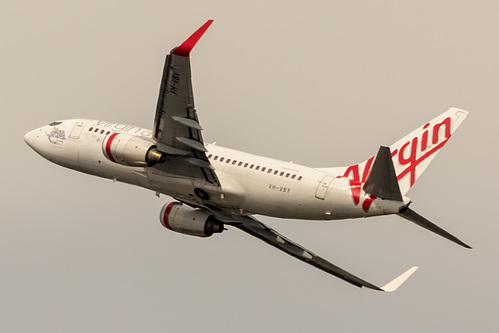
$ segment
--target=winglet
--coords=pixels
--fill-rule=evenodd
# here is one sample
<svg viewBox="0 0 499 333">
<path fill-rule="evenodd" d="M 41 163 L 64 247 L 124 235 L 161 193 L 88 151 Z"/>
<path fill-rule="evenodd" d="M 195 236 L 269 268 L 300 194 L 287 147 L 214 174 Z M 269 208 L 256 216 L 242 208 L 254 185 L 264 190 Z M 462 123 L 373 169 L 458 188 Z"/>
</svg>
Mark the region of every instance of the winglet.
<svg viewBox="0 0 499 333">
<path fill-rule="evenodd" d="M 173 50 L 172 54 L 179 55 L 177 56 L 189 57 L 190 53 L 193 48 L 209 27 L 212 24 L 213 20 L 209 20 L 203 25 L 178 47 L 177 48 Z"/>
<path fill-rule="evenodd" d="M 394 291 L 404 283 L 418 268 L 417 266 L 414 266 L 387 284 L 380 288 L 385 292 L 390 292 Z"/>
</svg>

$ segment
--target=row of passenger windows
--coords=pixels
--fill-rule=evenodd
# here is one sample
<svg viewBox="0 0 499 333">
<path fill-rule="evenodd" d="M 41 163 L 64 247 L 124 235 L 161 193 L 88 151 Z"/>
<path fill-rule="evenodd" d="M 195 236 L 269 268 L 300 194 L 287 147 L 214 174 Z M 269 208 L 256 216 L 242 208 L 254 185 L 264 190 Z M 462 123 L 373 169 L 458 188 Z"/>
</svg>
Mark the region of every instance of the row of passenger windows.
<svg viewBox="0 0 499 333">
<path fill-rule="evenodd" d="M 287 173 L 283 171 L 279 172 L 279 170 L 275 170 L 257 165 L 246 163 L 245 162 L 243 166 L 243 162 L 235 160 L 232 160 L 232 165 L 242 166 L 246 168 L 248 165 L 250 169 L 260 170 L 262 172 L 272 173 L 275 175 L 283 176 L 287 178 L 295 179 L 297 176 L 296 174 Z M 218 160 L 222 163 L 225 159 L 225 163 L 230 163 L 231 159 L 217 156 L 213 156 L 213 154 L 209 154 L 208 157 L 210 159 L 213 157 L 214 160 Z M 99 128 L 90 127 L 89 132 L 99 133 Z M 100 130 L 100 134 L 104 134 L 106 130 Z M 299 175 L 297 179 L 299 181 L 303 178 Z M 107 130 L 106 135 L 108 135 L 112 132 Z"/>
<path fill-rule="evenodd" d="M 275 170 L 271 168 L 261 167 L 260 165 L 250 164 L 235 160 L 231 160 L 230 158 L 219 157 L 218 155 L 214 156 L 214 158 L 212 153 L 207 156 L 210 160 L 213 157 L 213 161 L 214 160 L 217 160 L 221 162 L 230 163 L 233 165 L 241 166 L 247 168 L 256 170 L 260 170 L 262 172 L 268 172 L 266 173 L 282 176 L 288 178 L 294 179 L 296 178 L 299 182 L 302 178 L 302 176 L 298 176 L 295 174 L 288 173 L 283 171 Z"/>
<path fill-rule="evenodd" d="M 90 126 L 89 131 L 90 132 L 94 131 L 92 132 L 97 133 L 99 132 L 99 128 L 95 128 L 95 130 L 92 126 L 91 128 Z M 104 134 L 105 132 L 106 131 L 102 129 L 101 131 L 100 129 L 100 134 Z M 108 135 L 112 132 L 110 131 L 108 131 L 107 130 L 106 135 Z"/>
</svg>

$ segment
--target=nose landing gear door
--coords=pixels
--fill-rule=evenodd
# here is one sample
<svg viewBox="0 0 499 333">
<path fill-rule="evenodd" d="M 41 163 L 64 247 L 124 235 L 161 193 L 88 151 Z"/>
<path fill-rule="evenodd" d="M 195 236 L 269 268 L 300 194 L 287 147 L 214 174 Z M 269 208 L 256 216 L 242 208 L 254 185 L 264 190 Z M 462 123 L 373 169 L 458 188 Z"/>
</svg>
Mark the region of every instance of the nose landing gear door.
<svg viewBox="0 0 499 333">
<path fill-rule="evenodd" d="M 333 176 L 327 175 L 321 181 L 316 191 L 315 197 L 319 199 L 324 200 L 329 186 L 334 178 Z"/>
<path fill-rule="evenodd" d="M 84 126 L 86 125 L 87 121 L 85 120 L 81 120 L 77 121 L 71 132 L 69 136 L 69 138 L 74 139 L 79 139 L 79 138 Z"/>
</svg>

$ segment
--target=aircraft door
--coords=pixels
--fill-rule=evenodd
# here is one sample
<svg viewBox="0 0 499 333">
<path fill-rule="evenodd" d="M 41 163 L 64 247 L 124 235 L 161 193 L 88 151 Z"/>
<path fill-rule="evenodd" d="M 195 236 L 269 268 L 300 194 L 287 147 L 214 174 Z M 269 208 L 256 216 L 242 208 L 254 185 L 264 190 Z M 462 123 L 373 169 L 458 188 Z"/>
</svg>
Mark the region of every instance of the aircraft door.
<svg viewBox="0 0 499 333">
<path fill-rule="evenodd" d="M 329 186 L 334 178 L 333 176 L 327 175 L 321 181 L 316 191 L 315 197 L 319 199 L 324 200 Z"/>
<path fill-rule="evenodd" d="M 87 121 L 85 120 L 81 120 L 77 121 L 71 132 L 69 136 L 69 138 L 74 139 L 79 139 L 79 138 L 84 126 L 86 125 Z"/>
</svg>

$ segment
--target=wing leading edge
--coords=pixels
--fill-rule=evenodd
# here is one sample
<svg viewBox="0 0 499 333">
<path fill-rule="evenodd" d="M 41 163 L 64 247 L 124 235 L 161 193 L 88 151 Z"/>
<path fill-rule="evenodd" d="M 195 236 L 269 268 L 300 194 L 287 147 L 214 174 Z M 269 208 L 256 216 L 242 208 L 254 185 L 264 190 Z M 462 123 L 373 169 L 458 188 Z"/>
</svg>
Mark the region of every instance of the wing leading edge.
<svg viewBox="0 0 499 333">
<path fill-rule="evenodd" d="M 321 257 L 315 254 L 298 244 L 293 242 L 269 227 L 255 219 L 247 216 L 236 216 L 236 222 L 223 222 L 237 228 L 259 239 L 296 258 L 313 266 L 359 287 L 364 287 L 375 290 L 387 292 L 394 291 L 402 284 L 416 271 L 418 267 L 413 267 L 382 287 L 379 287 L 364 280 L 352 274 L 333 264 Z"/>
<path fill-rule="evenodd" d="M 189 56 L 192 49 L 214 20 L 209 20 L 178 47 L 173 49 L 166 57 L 157 106 L 153 130 L 153 138 L 157 143 L 158 150 L 167 154 L 167 162 L 156 166 L 166 172 L 206 181 L 216 186 L 221 186 L 206 155 L 206 150 L 201 133 L 202 129 L 195 109 L 191 76 L 190 58 Z"/>
</svg>

